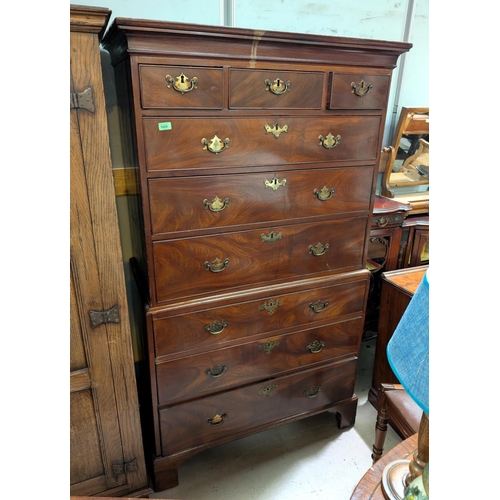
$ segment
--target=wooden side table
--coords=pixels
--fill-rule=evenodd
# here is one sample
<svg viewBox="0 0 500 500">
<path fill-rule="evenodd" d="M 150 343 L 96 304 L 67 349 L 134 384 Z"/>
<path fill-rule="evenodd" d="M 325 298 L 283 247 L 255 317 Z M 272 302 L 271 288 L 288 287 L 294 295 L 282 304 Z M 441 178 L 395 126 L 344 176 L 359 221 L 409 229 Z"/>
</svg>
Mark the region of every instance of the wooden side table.
<svg viewBox="0 0 500 500">
<path fill-rule="evenodd" d="M 356 487 L 350 499 L 351 500 L 385 500 L 381 484 L 383 469 L 392 461 L 404 459 L 410 460 L 413 453 L 417 450 L 418 440 L 418 433 L 403 441 L 385 454 L 376 462 L 369 469 L 362 478 Z"/>
<path fill-rule="evenodd" d="M 418 287 L 428 267 L 428 265 L 396 270 L 382 273 L 381 300 L 377 336 L 372 383 L 369 393 L 369 400 L 374 407 L 378 409 L 377 397 L 378 389 L 382 383 L 399 383 L 389 364 L 386 353 L 387 345 L 410 301 Z"/>
</svg>

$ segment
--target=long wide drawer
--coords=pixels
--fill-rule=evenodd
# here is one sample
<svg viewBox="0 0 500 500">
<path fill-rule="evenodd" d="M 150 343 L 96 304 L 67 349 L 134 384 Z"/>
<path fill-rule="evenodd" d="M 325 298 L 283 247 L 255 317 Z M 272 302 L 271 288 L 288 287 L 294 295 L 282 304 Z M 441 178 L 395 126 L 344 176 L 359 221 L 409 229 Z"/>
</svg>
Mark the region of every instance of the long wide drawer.
<svg viewBox="0 0 500 500">
<path fill-rule="evenodd" d="M 210 350 L 231 342 L 240 341 L 253 336 L 293 328 L 308 327 L 332 321 L 339 317 L 363 313 L 367 285 L 367 275 L 355 281 L 288 293 L 281 293 L 265 296 L 257 300 L 247 300 L 234 304 L 202 309 L 186 314 L 174 314 L 166 316 L 153 317 L 153 332 L 156 358 L 170 356 L 192 350 Z"/>
<path fill-rule="evenodd" d="M 275 335 L 259 340 L 161 363 L 156 364 L 158 398 L 160 406 L 178 400 L 217 391 L 259 379 L 270 377 L 294 369 L 332 360 L 336 358 L 356 355 L 362 331 L 362 318 L 360 318 L 313 329 L 282 335 Z"/>
<path fill-rule="evenodd" d="M 172 117 L 164 118 L 143 118 L 143 126 L 145 142 L 146 167 L 148 171 L 156 171 L 227 167 L 246 167 L 252 165 L 276 165 L 300 163 L 346 161 L 362 161 L 373 162 L 377 159 L 379 133 L 381 116 L 313 117 L 277 117 L 271 115 L 267 118 L 263 117 L 230 118 L 226 117 L 203 118 L 199 117 L 181 118 Z"/>
<path fill-rule="evenodd" d="M 219 175 L 184 178 L 158 178 L 149 180 L 149 195 L 152 234 L 156 234 L 219 227 L 241 226 L 245 224 L 285 220 L 361 211 L 368 213 L 373 172 L 373 167 L 346 167 L 342 168 L 316 169 L 280 172 L 278 176 L 273 173 Z"/>
<path fill-rule="evenodd" d="M 286 418 L 327 407 L 353 396 L 356 370 L 356 360 L 352 359 L 319 369 L 315 369 L 250 385 L 245 387 L 160 410 L 159 414 L 162 452 L 164 456 L 202 445 L 239 431 L 243 431 Z"/>
<path fill-rule="evenodd" d="M 362 263 L 367 217 L 355 217 L 308 224 L 297 224 L 270 229 L 238 232 L 209 236 L 160 241 L 153 244 L 156 297 L 158 303 L 172 299 L 204 294 L 211 295 L 237 287 L 339 270 L 353 270 L 362 268 Z"/>
</svg>

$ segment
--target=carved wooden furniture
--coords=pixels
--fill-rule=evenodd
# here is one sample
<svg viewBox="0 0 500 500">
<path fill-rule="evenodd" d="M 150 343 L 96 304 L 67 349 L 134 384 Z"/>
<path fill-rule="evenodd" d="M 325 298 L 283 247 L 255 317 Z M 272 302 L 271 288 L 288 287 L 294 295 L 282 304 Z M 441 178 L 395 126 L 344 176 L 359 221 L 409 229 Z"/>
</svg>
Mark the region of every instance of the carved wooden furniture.
<svg viewBox="0 0 500 500">
<path fill-rule="evenodd" d="M 152 491 L 148 484 L 141 433 L 140 418 L 120 241 L 114 191 L 100 56 L 99 42 L 110 15 L 109 9 L 70 6 L 70 178 L 71 184 L 70 301 L 70 491 L 72 495 L 136 496 L 148 494 Z"/>
<path fill-rule="evenodd" d="M 401 384 L 381 384 L 378 390 L 378 410 L 375 428 L 375 434 L 372 457 L 374 461 L 379 460 L 383 453 L 385 439 L 387 431 L 387 427 L 389 423 L 401 438 L 405 439 L 418 432 L 420 423 L 422 416 L 422 410 L 408 394 Z"/>
<path fill-rule="evenodd" d="M 369 399 L 374 407 L 378 409 L 377 393 L 382 384 L 399 384 L 398 380 L 392 371 L 388 362 L 386 352 L 387 345 L 411 299 L 429 266 L 419 266 L 411 268 L 389 271 L 382 274 L 381 299 L 380 309 L 372 383 L 369 392 Z"/>
<path fill-rule="evenodd" d="M 177 469 L 184 460 L 206 448 L 323 411 L 336 413 L 340 427 L 353 425 L 357 406 L 354 384 L 370 274 L 365 268 L 368 234 L 391 74 L 399 55 L 410 48 L 411 44 L 117 18 L 103 41 L 115 67 L 123 110 L 131 105 L 137 152 L 144 214 L 147 287 L 151 298 L 147 310 L 149 355 L 152 390 L 155 489 L 162 490 L 177 485 Z"/>
<path fill-rule="evenodd" d="M 429 161 L 429 107 L 410 108 L 402 107 L 391 145 L 383 150 L 389 155 L 382 181 L 382 195 L 389 198 L 395 198 L 399 201 L 411 203 L 412 214 L 429 213 L 429 191 L 428 187 L 429 179 L 428 173 Z M 414 166 L 425 165 L 427 174 L 421 171 L 412 169 L 413 162 L 420 159 Z M 401 146 L 403 140 L 411 142 L 405 151 Z"/>
<path fill-rule="evenodd" d="M 382 272 L 397 269 L 403 260 L 401 246 L 402 226 L 411 208 L 410 203 L 401 203 L 394 200 L 376 195 L 373 210 L 373 214 L 368 247 L 367 269 L 371 271 L 371 280 L 364 327 L 366 337 L 370 337 L 370 332 L 376 332 L 380 305 L 380 289 Z"/>
<path fill-rule="evenodd" d="M 368 470 L 361 479 L 354 490 L 350 500 L 386 500 L 382 490 L 382 474 L 386 466 L 393 461 L 404 459 L 409 460 L 413 458 L 414 454 L 417 450 L 418 442 L 418 434 L 414 434 L 400 443 L 388 452 L 379 460 L 374 463 Z"/>
</svg>

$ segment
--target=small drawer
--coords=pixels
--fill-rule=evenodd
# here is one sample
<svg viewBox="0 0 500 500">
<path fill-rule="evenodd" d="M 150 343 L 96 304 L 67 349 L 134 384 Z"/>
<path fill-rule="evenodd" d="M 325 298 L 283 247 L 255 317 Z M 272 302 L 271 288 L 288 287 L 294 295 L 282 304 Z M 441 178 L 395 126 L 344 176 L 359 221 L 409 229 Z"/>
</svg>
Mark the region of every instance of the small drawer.
<svg viewBox="0 0 500 500">
<path fill-rule="evenodd" d="M 192 177 L 149 179 L 149 197 L 152 234 L 158 234 L 212 228 L 240 227 L 246 224 L 305 218 L 353 212 L 368 212 L 373 174 L 373 167 L 347 167 L 342 168 L 283 171 L 276 176 L 274 172 L 255 174 L 239 174 Z"/>
<path fill-rule="evenodd" d="M 147 170 L 151 172 L 204 168 L 212 170 L 225 167 L 243 167 L 263 165 L 278 165 L 315 162 L 358 161 L 375 162 L 377 158 L 381 116 L 305 117 L 279 117 L 271 115 L 267 117 L 213 118 L 143 118 Z"/>
<path fill-rule="evenodd" d="M 239 287 L 341 270 L 348 271 L 362 268 L 367 217 L 334 219 L 327 223 L 323 222 L 274 227 L 259 230 L 228 233 L 213 236 L 197 237 L 163 241 L 153 243 L 153 258 L 157 303 L 197 295 L 212 295 Z"/>
<path fill-rule="evenodd" d="M 386 109 L 390 85 L 390 76 L 350 74 L 334 73 L 332 83 L 329 104 L 329 109 L 351 109 L 355 110 L 366 109 Z"/>
<path fill-rule="evenodd" d="M 319 72 L 298 72 L 267 70 L 229 69 L 229 107 L 235 109 L 321 109 L 325 77 L 325 73 Z"/>
<path fill-rule="evenodd" d="M 220 394 L 163 409 L 159 413 L 162 452 L 164 456 L 203 445 L 237 432 L 244 431 L 287 418 L 321 409 L 330 407 L 353 396 L 356 371 L 356 360 L 352 359 L 319 369 L 309 370 L 295 374 L 257 383 Z"/>
<path fill-rule="evenodd" d="M 336 358 L 356 355 L 359 339 L 362 332 L 362 320 L 358 319 L 284 335 L 267 337 L 261 340 L 179 359 L 156 364 L 158 398 L 160 405 L 225 389 L 299 368 L 327 362 Z"/>
<path fill-rule="evenodd" d="M 194 349 L 199 350 L 215 349 L 226 344 L 268 332 L 274 332 L 286 329 L 313 326 L 319 323 L 330 322 L 345 315 L 362 314 L 364 309 L 365 297 L 369 276 L 365 276 L 355 281 L 299 291 L 291 293 L 279 293 L 266 296 L 257 300 L 247 300 L 234 304 L 202 309 L 191 313 L 165 317 L 153 317 L 153 323 L 155 354 L 157 358 L 183 353 Z"/>
<path fill-rule="evenodd" d="M 140 65 L 139 72 L 141 95 L 141 105 L 143 109 L 154 108 L 188 108 L 211 109 L 222 109 L 223 103 L 223 73 L 221 68 L 207 68 L 174 66 Z"/>
</svg>

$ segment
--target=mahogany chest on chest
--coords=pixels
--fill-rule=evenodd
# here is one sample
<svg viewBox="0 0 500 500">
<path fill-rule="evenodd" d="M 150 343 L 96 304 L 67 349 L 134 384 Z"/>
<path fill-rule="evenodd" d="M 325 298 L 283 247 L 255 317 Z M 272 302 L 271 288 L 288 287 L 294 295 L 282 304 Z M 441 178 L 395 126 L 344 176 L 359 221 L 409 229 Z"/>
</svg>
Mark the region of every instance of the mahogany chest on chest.
<svg viewBox="0 0 500 500">
<path fill-rule="evenodd" d="M 112 57 L 123 117 L 131 116 L 130 140 L 140 173 L 149 302 L 146 312 L 155 445 L 155 490 L 177 485 L 177 469 L 181 462 L 206 448 L 322 411 L 336 413 L 340 427 L 354 424 L 357 402 L 354 386 L 370 276 L 365 266 L 376 178 L 392 71 L 399 56 L 410 48 L 411 44 L 117 18 L 103 42 Z"/>
</svg>

